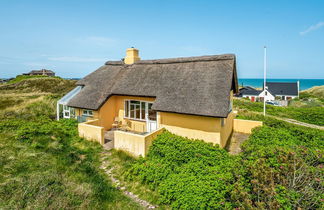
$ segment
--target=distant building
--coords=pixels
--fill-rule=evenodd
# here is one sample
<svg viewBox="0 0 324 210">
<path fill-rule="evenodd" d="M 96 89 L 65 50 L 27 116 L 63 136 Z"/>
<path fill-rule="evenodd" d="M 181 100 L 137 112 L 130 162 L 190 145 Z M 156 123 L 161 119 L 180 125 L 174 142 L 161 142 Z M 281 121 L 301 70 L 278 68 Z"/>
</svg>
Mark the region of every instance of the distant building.
<svg viewBox="0 0 324 210">
<path fill-rule="evenodd" d="M 262 91 L 263 90 L 258 90 L 254 88 L 249 86 L 245 86 L 245 87 L 239 89 L 239 94 L 236 95 L 239 97 L 249 98 L 252 102 L 256 101 L 257 97 L 259 97 L 259 96 Z"/>
<path fill-rule="evenodd" d="M 0 79 L 0 84 L 3 84 L 10 81 L 11 80 L 15 79 L 13 78 L 10 78 L 6 79 Z"/>
<path fill-rule="evenodd" d="M 33 70 L 28 73 L 24 73 L 23 75 L 33 76 L 36 75 L 51 76 L 55 76 L 55 72 L 51 71 L 53 70 L 42 69 L 40 70 Z"/>
<path fill-rule="evenodd" d="M 239 94 L 236 96 L 240 97 L 243 97 L 248 98 L 252 101 L 263 101 L 265 97 L 266 102 L 267 101 L 280 100 L 286 101 L 295 98 L 299 96 L 299 81 L 295 82 L 268 82 L 266 83 L 267 91 L 261 90 L 254 89 L 253 87 L 247 86 L 239 89 Z"/>
</svg>

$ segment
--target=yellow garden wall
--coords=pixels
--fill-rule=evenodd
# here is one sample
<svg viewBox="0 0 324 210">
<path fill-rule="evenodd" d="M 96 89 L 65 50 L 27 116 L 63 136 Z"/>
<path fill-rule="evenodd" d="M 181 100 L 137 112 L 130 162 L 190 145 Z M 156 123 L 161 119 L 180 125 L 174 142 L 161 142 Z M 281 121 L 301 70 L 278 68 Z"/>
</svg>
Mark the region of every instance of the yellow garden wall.
<svg viewBox="0 0 324 210">
<path fill-rule="evenodd" d="M 249 134 L 251 133 L 253 128 L 264 125 L 263 124 L 263 122 L 259 121 L 246 120 L 238 119 L 234 119 L 234 131 L 237 132 L 245 133 Z"/>
<path fill-rule="evenodd" d="M 104 128 L 99 126 L 98 127 L 99 121 L 100 120 L 91 120 L 84 123 L 79 123 L 78 126 L 78 130 L 79 136 L 88 140 L 92 141 L 96 141 L 103 145 L 104 143 Z"/>
<path fill-rule="evenodd" d="M 220 129 L 221 131 L 220 123 L 220 119 L 218 118 L 199 116 L 190 115 L 173 113 L 160 112 L 158 125 L 161 127 L 165 127 L 169 131 L 177 135 L 183 136 L 188 138 L 205 140 L 204 141 L 213 143 L 220 144 Z"/>
<path fill-rule="evenodd" d="M 135 156 L 146 156 L 149 148 L 151 145 L 153 141 L 157 136 L 158 134 L 162 133 L 164 129 L 162 128 L 146 135 L 141 135 L 128 132 L 120 131 L 115 131 L 114 134 L 114 145 L 115 149 L 118 149 L 126 151 Z"/>
</svg>

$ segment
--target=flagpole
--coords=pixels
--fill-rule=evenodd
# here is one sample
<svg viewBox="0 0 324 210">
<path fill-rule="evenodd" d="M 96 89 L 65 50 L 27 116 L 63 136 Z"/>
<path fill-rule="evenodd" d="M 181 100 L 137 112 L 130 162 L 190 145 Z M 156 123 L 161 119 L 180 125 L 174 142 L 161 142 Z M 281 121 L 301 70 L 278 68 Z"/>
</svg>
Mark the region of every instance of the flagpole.
<svg viewBox="0 0 324 210">
<path fill-rule="evenodd" d="M 266 84 L 266 51 L 267 49 L 265 45 L 264 48 L 264 105 L 263 103 L 264 107 L 263 113 L 264 117 L 266 113 L 266 95 L 267 91 Z"/>
</svg>

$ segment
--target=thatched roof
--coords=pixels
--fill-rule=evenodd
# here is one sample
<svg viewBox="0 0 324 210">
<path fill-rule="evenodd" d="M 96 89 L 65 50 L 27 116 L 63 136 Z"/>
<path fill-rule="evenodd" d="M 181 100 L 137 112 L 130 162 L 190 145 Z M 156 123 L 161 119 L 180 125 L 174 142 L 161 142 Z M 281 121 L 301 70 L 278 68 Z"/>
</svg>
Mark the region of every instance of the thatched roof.
<svg viewBox="0 0 324 210">
<path fill-rule="evenodd" d="M 75 97 L 71 99 L 68 105 L 74 107 L 97 110 L 101 107 L 110 96 L 115 95 L 142 96 L 156 98 L 152 108 L 159 111 L 218 117 L 227 117 L 229 108 L 230 98 L 230 92 L 233 88 L 235 94 L 238 91 L 235 55 L 231 54 L 224 55 L 193 57 L 169 59 L 149 60 L 142 60 L 128 66 L 121 61 L 109 61 L 97 70 L 76 83 L 85 87 Z"/>
</svg>

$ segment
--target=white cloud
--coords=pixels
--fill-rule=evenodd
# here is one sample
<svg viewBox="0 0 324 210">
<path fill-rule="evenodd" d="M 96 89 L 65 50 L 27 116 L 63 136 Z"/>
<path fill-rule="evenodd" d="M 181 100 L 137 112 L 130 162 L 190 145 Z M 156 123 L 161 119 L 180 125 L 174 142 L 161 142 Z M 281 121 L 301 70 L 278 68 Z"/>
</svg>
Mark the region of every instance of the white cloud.
<svg viewBox="0 0 324 210">
<path fill-rule="evenodd" d="M 305 35 L 310 32 L 313 31 L 317 30 L 324 26 L 324 22 L 320 22 L 315 25 L 312 25 L 307 29 L 304 31 L 300 32 L 300 35 L 303 35 L 301 36 Z"/>
<path fill-rule="evenodd" d="M 89 37 L 78 38 L 77 41 L 83 43 L 83 44 L 87 44 L 99 46 L 106 46 L 104 47 L 115 45 L 118 41 L 114 39 L 108 37 L 96 36 L 87 36 Z"/>
<path fill-rule="evenodd" d="M 108 60 L 107 58 L 94 58 L 84 57 L 68 56 L 63 56 L 61 57 L 50 57 L 47 59 L 53 61 L 70 62 L 104 62 Z"/>
<path fill-rule="evenodd" d="M 24 64 L 24 65 L 30 68 L 47 68 L 48 66 L 48 64 L 39 62 L 27 62 L 22 64 Z"/>
</svg>

